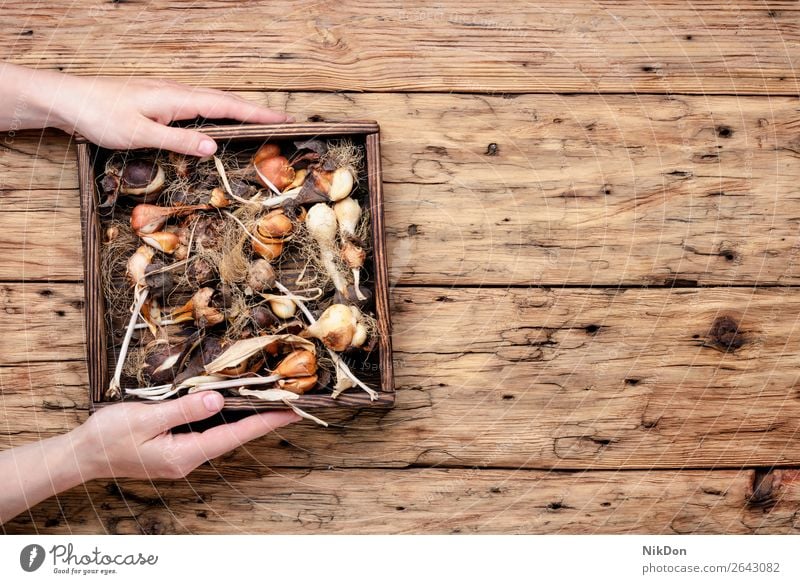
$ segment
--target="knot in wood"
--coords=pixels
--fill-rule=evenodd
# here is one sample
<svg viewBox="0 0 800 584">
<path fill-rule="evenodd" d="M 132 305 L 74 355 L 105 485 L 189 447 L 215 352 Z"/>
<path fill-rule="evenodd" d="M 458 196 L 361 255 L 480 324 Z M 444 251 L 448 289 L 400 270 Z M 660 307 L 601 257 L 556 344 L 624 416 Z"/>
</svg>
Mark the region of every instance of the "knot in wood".
<svg viewBox="0 0 800 584">
<path fill-rule="evenodd" d="M 746 501 L 747 507 L 754 509 L 762 509 L 768 511 L 772 509 L 776 504 L 778 500 L 778 491 L 780 483 L 779 477 L 773 471 L 766 469 L 755 469 L 754 476 L 751 492 Z"/>
<path fill-rule="evenodd" d="M 735 319 L 730 316 L 727 315 L 716 318 L 709 333 L 712 342 L 724 351 L 734 352 L 745 344 L 745 337 L 739 330 L 739 325 Z"/>
<path fill-rule="evenodd" d="M 723 138 L 731 138 L 734 132 L 733 129 L 729 126 L 724 125 L 720 125 L 715 128 L 716 136 Z"/>
</svg>

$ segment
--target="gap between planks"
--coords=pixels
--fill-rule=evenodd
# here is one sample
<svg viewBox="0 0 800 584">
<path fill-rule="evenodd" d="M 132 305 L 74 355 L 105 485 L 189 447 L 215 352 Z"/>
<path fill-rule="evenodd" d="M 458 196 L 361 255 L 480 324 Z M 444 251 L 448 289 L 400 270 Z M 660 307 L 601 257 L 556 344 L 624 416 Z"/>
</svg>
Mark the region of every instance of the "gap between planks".
<svg viewBox="0 0 800 584">
<path fill-rule="evenodd" d="M 700 289 L 800 289 L 800 284 L 777 284 L 773 283 L 761 284 L 707 284 L 695 283 L 667 284 L 583 284 L 539 283 L 535 284 L 513 283 L 506 284 L 498 283 L 475 284 L 461 283 L 435 282 L 431 283 L 399 283 L 392 285 L 390 289 L 440 289 L 493 290 L 512 289 L 517 290 L 532 289 L 541 290 L 564 289 L 598 289 L 603 290 L 610 289 L 614 290 L 661 289 L 667 290 Z M 83 279 L 40 279 L 36 278 L 20 279 L 6 279 L 0 278 L 0 285 L 6 284 L 15 285 L 35 284 L 39 285 L 48 284 L 56 285 L 69 284 L 85 284 Z"/>
<path fill-rule="evenodd" d="M 289 471 L 304 469 L 319 471 L 348 471 L 355 470 L 376 471 L 409 472 L 420 470 L 465 470 L 475 472 L 490 472 L 494 471 L 546 473 L 568 475 L 591 473 L 596 474 L 683 472 L 716 472 L 745 471 L 768 472 L 783 470 L 800 470 L 800 464 L 796 465 L 779 464 L 775 465 L 740 465 L 708 466 L 698 465 L 657 467 L 641 465 L 615 468 L 603 467 L 560 467 L 536 466 L 525 467 L 504 465 L 492 465 L 480 466 L 449 463 L 445 462 L 436 464 L 413 463 L 403 466 L 350 465 L 344 466 L 317 466 L 313 465 L 297 466 L 274 464 L 269 465 L 269 469 Z"/>
</svg>

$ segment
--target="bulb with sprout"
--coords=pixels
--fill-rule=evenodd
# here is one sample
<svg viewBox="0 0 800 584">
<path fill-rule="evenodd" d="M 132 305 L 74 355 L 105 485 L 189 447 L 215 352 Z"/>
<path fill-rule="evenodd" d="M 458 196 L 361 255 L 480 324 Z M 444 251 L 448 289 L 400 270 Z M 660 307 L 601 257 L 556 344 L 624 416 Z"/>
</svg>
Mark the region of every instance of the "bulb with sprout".
<svg viewBox="0 0 800 584">
<path fill-rule="evenodd" d="M 363 301 L 367 299 L 360 289 L 360 272 L 366 258 L 366 254 L 361 243 L 356 236 L 355 232 L 361 217 L 361 208 L 358 202 L 349 196 L 335 203 L 334 208 L 339 228 L 339 234 L 342 241 L 341 257 L 351 269 L 353 274 L 355 294 L 358 300 Z"/>
<path fill-rule="evenodd" d="M 115 372 L 106 393 L 108 398 L 115 399 L 120 396 L 120 390 L 121 378 L 124 364 L 137 319 L 148 296 L 149 288 L 146 283 L 147 268 L 151 263 L 155 254 L 154 249 L 147 245 L 141 245 L 129 259 L 127 265 L 127 276 L 134 289 L 134 303 L 131 311 L 131 315 L 116 364 Z"/>
</svg>

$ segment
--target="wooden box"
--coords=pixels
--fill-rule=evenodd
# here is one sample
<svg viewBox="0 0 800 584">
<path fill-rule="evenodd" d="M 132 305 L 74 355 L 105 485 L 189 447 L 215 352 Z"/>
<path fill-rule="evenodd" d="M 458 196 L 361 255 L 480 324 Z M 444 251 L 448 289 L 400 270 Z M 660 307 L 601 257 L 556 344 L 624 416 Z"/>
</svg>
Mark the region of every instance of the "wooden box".
<svg viewBox="0 0 800 584">
<path fill-rule="evenodd" d="M 375 401 L 357 387 L 348 390 L 336 398 L 317 393 L 303 395 L 292 403 L 303 409 L 339 407 L 360 408 L 391 407 L 394 402 L 394 386 L 390 327 L 388 276 L 384 232 L 379 127 L 373 120 L 265 125 L 218 126 L 199 128 L 205 133 L 229 148 L 244 148 L 256 146 L 268 140 L 287 141 L 320 137 L 326 139 L 347 138 L 364 147 L 369 211 L 371 222 L 372 247 L 370 272 L 379 337 L 378 349 L 362 363 L 347 362 L 356 375 L 379 393 Z M 98 213 L 99 197 L 96 180 L 97 172 L 109 152 L 83 140 L 78 140 L 78 160 L 85 276 L 87 359 L 90 397 L 94 408 L 116 402 L 103 399 L 110 380 L 114 360 L 109 357 L 109 340 L 104 297 L 100 278 L 101 254 L 101 219 Z M 225 407 L 227 411 L 282 409 L 288 407 L 280 402 L 266 402 L 243 397 L 226 397 Z M 128 395 L 125 400 L 136 401 Z"/>
</svg>

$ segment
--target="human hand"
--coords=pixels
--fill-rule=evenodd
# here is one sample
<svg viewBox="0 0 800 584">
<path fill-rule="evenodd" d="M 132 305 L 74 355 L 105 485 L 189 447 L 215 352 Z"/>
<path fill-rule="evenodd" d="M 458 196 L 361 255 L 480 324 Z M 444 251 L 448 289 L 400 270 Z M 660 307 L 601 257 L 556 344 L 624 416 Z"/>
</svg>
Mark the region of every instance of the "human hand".
<svg viewBox="0 0 800 584">
<path fill-rule="evenodd" d="M 195 88 L 164 80 L 62 76 L 51 108 L 57 119 L 52 124 L 69 133 L 77 132 L 96 144 L 113 149 L 158 148 L 195 156 L 208 156 L 214 153 L 217 147 L 213 139 L 195 130 L 169 127 L 169 122 L 191 119 L 199 116 L 214 119 L 226 118 L 251 123 L 277 123 L 294 121 L 291 117 L 258 105 L 234 94 L 206 88 Z"/>
<path fill-rule="evenodd" d="M 79 77 L 0 62 L 0 131 L 55 127 L 70 133 L 78 132 L 96 144 L 113 149 L 159 148 L 196 156 L 210 156 L 217 148 L 212 138 L 194 130 L 169 127 L 170 122 L 198 117 L 231 119 L 251 123 L 277 123 L 294 121 L 290 116 L 263 107 L 233 94 L 206 88 L 195 88 L 164 80 L 125 78 Z"/>
<path fill-rule="evenodd" d="M 169 430 L 177 426 L 207 418 L 221 410 L 225 401 L 218 392 L 208 391 L 188 395 L 184 397 L 159 404 L 143 404 L 129 403 L 110 406 L 95 413 L 84 424 L 73 431 L 80 443 L 79 452 L 86 453 L 82 465 L 83 481 L 98 478 L 178 479 L 183 477 L 204 462 L 219 456 L 247 442 L 300 419 L 294 412 L 280 411 L 255 414 L 234 423 L 223 424 L 202 432 L 171 434 Z"/>
</svg>

